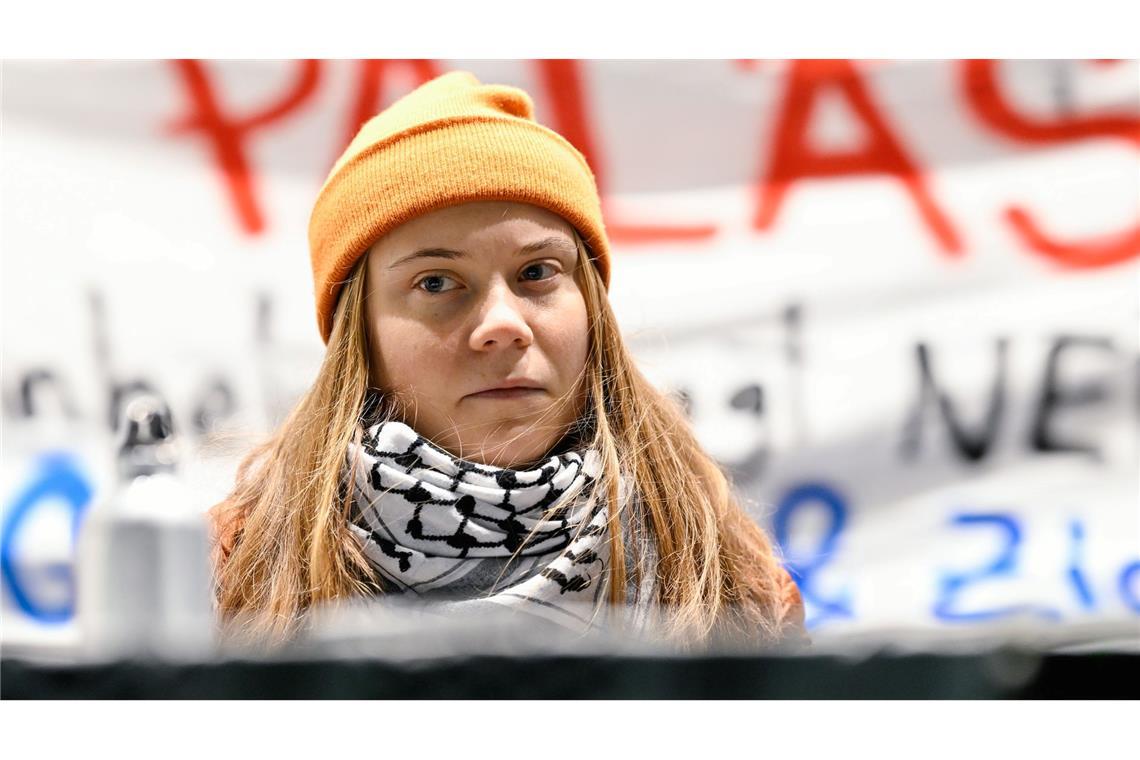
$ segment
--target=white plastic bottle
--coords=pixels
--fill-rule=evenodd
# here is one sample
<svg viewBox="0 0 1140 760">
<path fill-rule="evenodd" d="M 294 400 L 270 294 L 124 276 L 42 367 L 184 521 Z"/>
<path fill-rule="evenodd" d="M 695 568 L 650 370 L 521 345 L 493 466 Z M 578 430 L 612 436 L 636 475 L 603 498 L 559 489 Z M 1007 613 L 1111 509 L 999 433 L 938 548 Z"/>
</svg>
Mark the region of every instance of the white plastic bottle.
<svg viewBox="0 0 1140 760">
<path fill-rule="evenodd" d="M 214 648 L 214 632 L 208 530 L 203 513 L 187 501 L 186 491 L 177 476 L 176 445 L 169 412 L 159 399 L 142 393 L 126 404 L 116 459 L 118 483 L 107 499 L 92 505 L 80 530 L 78 552 L 78 616 L 85 654 L 94 659 L 146 658 L 195 659 L 209 656 Z"/>
</svg>

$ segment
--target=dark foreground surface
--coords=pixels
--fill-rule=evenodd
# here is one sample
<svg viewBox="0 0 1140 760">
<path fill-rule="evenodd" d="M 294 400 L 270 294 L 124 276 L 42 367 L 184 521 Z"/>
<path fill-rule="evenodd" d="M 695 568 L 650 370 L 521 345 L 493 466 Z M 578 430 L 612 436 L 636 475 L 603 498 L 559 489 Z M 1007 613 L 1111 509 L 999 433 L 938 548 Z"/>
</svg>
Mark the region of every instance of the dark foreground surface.
<svg viewBox="0 0 1140 760">
<path fill-rule="evenodd" d="M 579 698 L 602 699 L 860 699 L 1140 698 L 1140 653 L 1044 654 L 1015 649 L 968 655 L 877 655 L 860 659 L 832 656 L 691 658 L 608 656 L 468 657 L 397 662 L 381 660 L 235 661 L 190 664 L 127 662 L 93 665 L 50 665 L 10 658 L 0 660 L 0 699 L 512 699 Z"/>
</svg>

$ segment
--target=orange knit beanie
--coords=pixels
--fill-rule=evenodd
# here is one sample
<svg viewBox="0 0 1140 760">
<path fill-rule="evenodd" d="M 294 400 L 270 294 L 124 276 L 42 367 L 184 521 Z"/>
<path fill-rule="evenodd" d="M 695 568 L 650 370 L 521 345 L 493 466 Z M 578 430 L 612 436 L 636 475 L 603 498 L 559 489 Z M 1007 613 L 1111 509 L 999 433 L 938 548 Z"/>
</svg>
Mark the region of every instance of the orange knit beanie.
<svg viewBox="0 0 1140 760">
<path fill-rule="evenodd" d="M 609 281 L 609 251 L 595 179 L 584 157 L 564 138 L 533 120 L 533 100 L 521 89 L 503 85 L 484 85 L 470 72 L 452 71 L 425 83 L 366 122 L 333 167 L 317 198 L 308 227 L 319 330 L 326 344 L 330 336 L 334 311 L 344 278 L 377 239 L 401 224 L 436 209 L 476 200 L 505 200 L 529 203 L 556 213 L 573 225 L 582 237 L 607 288 Z"/>
</svg>

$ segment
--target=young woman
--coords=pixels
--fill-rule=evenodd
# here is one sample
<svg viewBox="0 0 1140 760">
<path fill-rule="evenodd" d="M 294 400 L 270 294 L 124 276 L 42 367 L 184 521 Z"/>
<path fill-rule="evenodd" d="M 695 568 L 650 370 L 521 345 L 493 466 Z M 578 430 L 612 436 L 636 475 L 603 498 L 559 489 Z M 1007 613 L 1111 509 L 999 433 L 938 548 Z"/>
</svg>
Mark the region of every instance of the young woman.
<svg viewBox="0 0 1140 760">
<path fill-rule="evenodd" d="M 634 366 L 608 303 L 609 252 L 594 178 L 582 156 L 565 139 L 534 121 L 532 100 L 518 88 L 482 84 L 468 72 L 451 72 L 426 83 L 366 123 L 330 173 L 311 214 L 310 239 L 319 328 L 328 350 L 315 382 L 276 433 L 242 462 L 233 494 L 213 509 L 219 612 L 234 628 L 279 639 L 290 636 L 311 605 L 360 595 L 399 594 L 454 604 L 507 607 L 573 628 L 596 626 L 606 610 L 654 609 L 670 638 L 687 647 L 724 637 L 758 643 L 803 638 L 803 612 L 798 592 L 762 530 L 743 511 L 720 468 L 701 450 L 678 406 L 649 383 Z"/>
</svg>

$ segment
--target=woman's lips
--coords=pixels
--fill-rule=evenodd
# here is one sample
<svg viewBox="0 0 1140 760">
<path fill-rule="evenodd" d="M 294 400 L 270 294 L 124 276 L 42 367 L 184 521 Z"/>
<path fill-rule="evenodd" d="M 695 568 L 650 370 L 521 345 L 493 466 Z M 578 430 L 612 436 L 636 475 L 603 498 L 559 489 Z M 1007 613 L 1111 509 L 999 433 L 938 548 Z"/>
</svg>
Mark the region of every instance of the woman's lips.
<svg viewBox="0 0 1140 760">
<path fill-rule="evenodd" d="M 541 388 L 506 388 L 489 390 L 469 395 L 470 398 L 489 399 L 521 399 L 529 397 L 536 394 L 540 394 L 544 392 Z"/>
</svg>

